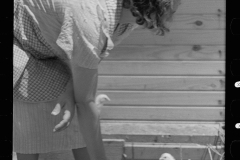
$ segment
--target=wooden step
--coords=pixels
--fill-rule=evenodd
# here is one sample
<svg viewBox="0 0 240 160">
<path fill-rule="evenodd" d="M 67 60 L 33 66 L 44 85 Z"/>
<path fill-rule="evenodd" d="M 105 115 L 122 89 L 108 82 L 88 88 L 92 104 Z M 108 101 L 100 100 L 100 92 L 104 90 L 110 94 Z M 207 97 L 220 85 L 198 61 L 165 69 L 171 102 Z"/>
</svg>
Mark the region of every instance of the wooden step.
<svg viewBox="0 0 240 160">
<path fill-rule="evenodd" d="M 125 159 L 138 160 L 156 160 L 164 153 L 169 153 L 174 156 L 176 160 L 199 160 L 204 158 L 204 160 L 211 160 L 206 146 L 202 145 L 187 143 L 145 143 L 129 142 L 125 142 L 125 144 L 123 140 L 114 140 L 114 142 L 111 140 L 105 140 L 104 143 L 106 148 L 106 152 L 108 159 L 113 160 L 121 160 Z M 68 150 L 64 150 L 66 151 L 60 151 L 43 154 L 40 154 L 39 159 L 40 160 L 74 160 L 74 158 L 72 152 Z M 223 151 L 223 146 L 217 146 L 217 149 L 220 153 Z M 212 154 L 214 158 L 213 160 L 217 160 L 218 157 L 219 156 L 213 153 Z M 14 152 L 12 160 L 17 160 L 16 154 Z M 212 146 L 215 148 L 216 146 Z"/>
<path fill-rule="evenodd" d="M 126 159 L 137 160 L 156 160 L 164 153 L 169 153 L 174 156 L 176 160 L 200 160 L 202 159 L 207 160 L 211 160 L 209 154 L 208 156 L 208 151 L 206 146 L 202 145 L 186 143 L 176 144 L 172 143 L 144 143 L 126 142 L 125 145 L 125 153 Z M 218 150 L 219 152 L 223 150 L 223 146 L 218 146 Z M 215 156 L 214 160 L 217 160 L 218 156 Z"/>
<path fill-rule="evenodd" d="M 101 128 L 104 139 L 110 138 L 115 139 L 123 139 L 127 142 L 135 142 L 166 143 L 194 143 L 204 145 L 210 144 L 214 145 L 218 145 L 219 143 L 218 131 L 221 127 L 219 123 L 195 122 L 197 123 L 189 122 L 185 122 L 173 121 L 169 122 L 151 121 L 101 121 Z"/>
<path fill-rule="evenodd" d="M 202 122 L 195 123 L 191 122 L 175 122 L 171 121 L 167 122 L 141 121 L 101 121 L 101 128 L 104 140 L 104 145 L 106 150 L 107 156 L 111 159 L 121 160 L 124 153 L 126 159 L 141 160 L 154 160 L 159 158 L 161 154 L 166 152 L 171 154 L 178 160 L 182 159 L 183 160 L 199 160 L 206 155 L 205 160 L 210 160 L 206 147 L 207 144 L 211 144 L 217 146 L 222 144 L 217 143 L 218 133 L 218 129 L 222 126 L 218 123 Z M 71 151 L 58 151 L 45 154 L 41 154 L 39 160 L 53 160 L 51 159 L 60 160 L 74 160 L 73 156 Z M 17 160 L 15 155 L 12 160 Z"/>
</svg>

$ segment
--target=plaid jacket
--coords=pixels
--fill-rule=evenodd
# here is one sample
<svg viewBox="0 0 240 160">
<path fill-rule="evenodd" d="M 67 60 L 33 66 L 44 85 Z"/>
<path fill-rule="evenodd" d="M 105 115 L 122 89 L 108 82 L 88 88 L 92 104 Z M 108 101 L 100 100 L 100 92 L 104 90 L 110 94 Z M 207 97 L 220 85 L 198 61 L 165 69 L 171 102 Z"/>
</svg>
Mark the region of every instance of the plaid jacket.
<svg viewBox="0 0 240 160">
<path fill-rule="evenodd" d="M 14 0 L 14 42 L 13 46 L 14 60 L 14 67 L 13 82 L 14 80 L 13 95 L 14 99 L 17 99 L 23 101 L 36 103 L 50 101 L 56 99 L 65 89 L 65 87 L 71 77 L 71 73 L 68 67 L 64 62 L 65 56 L 64 54 L 60 55 L 60 52 L 53 47 L 46 39 L 43 35 L 44 30 L 43 32 L 39 27 L 28 8 L 26 2 L 30 3 L 30 0 Z M 120 17 L 122 6 L 122 0 L 106 0 L 107 11 L 108 31 L 111 38 L 124 36 L 124 34 L 129 32 L 133 30 L 134 24 L 118 24 Z M 97 62 L 92 62 L 90 57 L 88 61 L 84 62 L 83 67 L 91 68 L 91 65 L 95 67 Z M 43 6 L 47 3 L 47 0 L 39 0 Z M 106 55 L 102 57 L 106 57 L 108 52 L 105 52 Z M 51 15 L 56 17 L 59 15 Z M 77 0 L 73 1 L 76 2 Z"/>
</svg>

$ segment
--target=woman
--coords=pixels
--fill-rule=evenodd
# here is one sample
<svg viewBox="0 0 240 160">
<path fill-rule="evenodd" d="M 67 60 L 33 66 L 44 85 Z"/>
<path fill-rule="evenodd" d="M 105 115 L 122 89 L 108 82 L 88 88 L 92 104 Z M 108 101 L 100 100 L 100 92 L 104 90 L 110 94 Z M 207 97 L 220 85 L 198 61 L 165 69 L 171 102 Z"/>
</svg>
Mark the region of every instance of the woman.
<svg viewBox="0 0 240 160">
<path fill-rule="evenodd" d="M 14 150 L 17 154 L 18 160 L 37 160 L 39 153 L 45 153 L 60 150 L 65 150 L 72 149 L 75 159 L 107 160 L 104 150 L 101 135 L 98 111 L 94 101 L 97 89 L 98 65 L 102 59 L 108 56 L 110 50 L 128 36 L 130 32 L 139 26 L 146 28 L 159 35 L 163 35 L 170 30 L 164 25 L 170 20 L 181 0 L 14 0 L 14 85 L 13 89 L 14 101 L 14 134 L 13 138 L 14 144 Z M 63 108 L 61 114 L 55 116 L 50 114 L 55 107 L 60 105 Z M 74 117 L 75 108 L 76 112 Z"/>
</svg>

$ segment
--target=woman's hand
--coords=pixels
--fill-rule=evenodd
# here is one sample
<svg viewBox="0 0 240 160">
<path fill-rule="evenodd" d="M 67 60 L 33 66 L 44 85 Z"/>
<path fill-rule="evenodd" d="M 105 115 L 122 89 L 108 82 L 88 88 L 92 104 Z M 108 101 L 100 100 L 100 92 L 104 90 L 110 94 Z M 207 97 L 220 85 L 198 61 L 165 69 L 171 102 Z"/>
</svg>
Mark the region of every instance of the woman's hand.
<svg viewBox="0 0 240 160">
<path fill-rule="evenodd" d="M 65 129 L 70 125 L 71 121 L 73 118 L 75 111 L 75 103 L 74 96 L 73 85 L 72 78 L 68 83 L 66 87 L 66 91 L 59 97 L 57 102 L 58 102 L 53 110 L 51 114 L 53 115 L 57 115 L 62 111 L 64 111 L 63 120 L 58 124 L 54 127 L 53 132 L 59 132 Z"/>
</svg>

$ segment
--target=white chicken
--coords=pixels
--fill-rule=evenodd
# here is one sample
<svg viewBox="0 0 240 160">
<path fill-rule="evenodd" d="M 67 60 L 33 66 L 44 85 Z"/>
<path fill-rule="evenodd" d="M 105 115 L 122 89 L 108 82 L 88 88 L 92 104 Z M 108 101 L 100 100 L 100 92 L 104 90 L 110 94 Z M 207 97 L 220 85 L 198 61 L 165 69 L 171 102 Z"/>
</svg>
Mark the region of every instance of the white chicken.
<svg viewBox="0 0 240 160">
<path fill-rule="evenodd" d="M 175 159 L 171 154 L 167 153 L 163 153 L 160 157 L 159 160 L 175 160 Z"/>
<path fill-rule="evenodd" d="M 110 99 L 107 95 L 103 94 L 99 94 L 95 99 L 96 106 L 97 105 L 103 105 L 103 102 L 108 101 L 110 101 Z"/>
<path fill-rule="evenodd" d="M 98 109 L 98 111 L 99 115 L 101 111 L 101 107 L 102 107 L 104 102 L 106 101 L 110 101 L 110 99 L 107 95 L 103 94 L 99 94 L 95 99 L 95 103 Z"/>
</svg>

